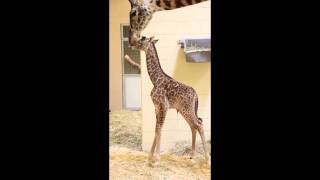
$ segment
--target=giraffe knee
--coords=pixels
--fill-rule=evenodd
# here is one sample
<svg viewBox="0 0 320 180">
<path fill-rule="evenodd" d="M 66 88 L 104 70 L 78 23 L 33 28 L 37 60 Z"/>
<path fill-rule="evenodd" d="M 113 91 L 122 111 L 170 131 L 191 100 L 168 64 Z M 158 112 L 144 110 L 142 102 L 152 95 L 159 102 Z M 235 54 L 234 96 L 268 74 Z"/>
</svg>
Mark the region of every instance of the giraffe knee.
<svg viewBox="0 0 320 180">
<path fill-rule="evenodd" d="M 203 133 L 204 131 L 203 124 L 198 124 L 197 127 L 197 131 L 198 129 L 199 133 Z"/>
</svg>

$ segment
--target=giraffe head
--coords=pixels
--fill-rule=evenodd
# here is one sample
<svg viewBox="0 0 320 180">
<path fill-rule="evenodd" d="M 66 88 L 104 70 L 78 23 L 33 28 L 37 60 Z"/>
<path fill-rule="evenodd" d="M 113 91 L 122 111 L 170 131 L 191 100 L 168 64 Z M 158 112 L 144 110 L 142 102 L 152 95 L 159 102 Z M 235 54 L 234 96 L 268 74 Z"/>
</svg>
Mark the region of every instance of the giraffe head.
<svg viewBox="0 0 320 180">
<path fill-rule="evenodd" d="M 135 47 L 139 50 L 146 51 L 144 52 L 148 51 L 149 48 L 158 42 L 158 39 L 154 39 L 154 37 L 148 38 L 147 38 L 143 36 L 138 42 L 137 42 Z"/>
<path fill-rule="evenodd" d="M 145 0 L 142 2 L 137 1 L 139 0 L 129 0 L 129 1 L 131 5 L 131 9 L 129 15 L 130 15 L 130 19 L 129 38 L 129 42 L 131 46 L 135 46 L 137 41 L 140 39 L 140 35 L 142 30 L 145 29 L 152 17 L 153 12 L 155 12 L 153 4 L 150 4 L 149 0 Z"/>
<path fill-rule="evenodd" d="M 209 1 L 207 0 L 195 0 L 191 1 L 181 0 L 129 0 L 131 7 L 130 14 L 129 12 L 130 18 L 129 39 L 129 43 L 132 48 L 135 49 L 134 47 L 136 44 L 141 38 L 141 33 L 147 26 L 152 18 L 153 13 L 158 12 L 156 11 L 170 10 L 179 8 L 199 3 L 205 1 Z"/>
</svg>

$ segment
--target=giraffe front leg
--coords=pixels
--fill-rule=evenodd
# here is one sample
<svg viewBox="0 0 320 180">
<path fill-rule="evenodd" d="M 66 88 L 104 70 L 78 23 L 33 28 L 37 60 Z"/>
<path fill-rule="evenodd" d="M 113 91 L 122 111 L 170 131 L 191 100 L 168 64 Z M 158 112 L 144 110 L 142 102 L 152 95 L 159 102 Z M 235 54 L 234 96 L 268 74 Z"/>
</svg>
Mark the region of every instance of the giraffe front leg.
<svg viewBox="0 0 320 180">
<path fill-rule="evenodd" d="M 157 122 L 156 128 L 154 140 L 150 151 L 149 154 L 148 161 L 148 165 L 152 167 L 152 166 L 158 166 L 160 163 L 160 157 L 159 153 L 160 145 L 159 147 L 160 142 L 161 132 L 161 128 Z M 154 151 L 156 147 L 156 149 L 155 162 L 154 159 Z M 154 165 L 153 164 L 154 162 Z"/>
<path fill-rule="evenodd" d="M 158 134 L 156 138 L 156 149 L 155 160 L 155 164 L 153 165 L 158 166 L 160 165 L 160 148 L 161 132 L 161 127 L 159 127 L 158 131 L 157 129 L 158 133 L 156 134 Z"/>
<path fill-rule="evenodd" d="M 154 152 L 156 144 L 156 140 L 157 134 L 156 132 L 155 135 L 151 149 L 149 153 L 148 162 L 149 165 L 152 165 Z"/>
<path fill-rule="evenodd" d="M 148 159 L 149 165 L 151 165 L 153 161 L 154 152 L 156 145 L 158 135 L 157 126 L 156 124 L 155 133 L 155 134 L 153 142 L 149 155 Z M 156 114 L 156 119 L 158 122 L 158 114 Z"/>
<path fill-rule="evenodd" d="M 158 166 L 160 165 L 160 152 L 161 136 L 161 132 L 165 118 L 167 110 L 165 107 L 161 107 L 161 109 L 160 107 L 157 113 L 157 121 L 156 130 L 157 134 L 156 143 L 156 150 L 155 161 L 155 165 Z"/>
</svg>

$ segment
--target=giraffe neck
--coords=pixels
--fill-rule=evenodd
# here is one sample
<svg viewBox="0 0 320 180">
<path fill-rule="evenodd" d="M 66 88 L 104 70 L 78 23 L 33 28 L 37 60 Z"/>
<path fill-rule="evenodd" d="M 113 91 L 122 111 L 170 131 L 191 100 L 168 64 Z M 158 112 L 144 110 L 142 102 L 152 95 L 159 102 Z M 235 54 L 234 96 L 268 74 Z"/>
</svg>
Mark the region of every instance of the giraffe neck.
<svg viewBox="0 0 320 180">
<path fill-rule="evenodd" d="M 207 1 L 209 0 L 150 0 L 149 2 L 153 4 L 155 6 L 163 10 L 171 10 L 179 8 L 196 4 L 198 4 L 198 3 Z"/>
<path fill-rule="evenodd" d="M 152 44 L 148 49 L 146 53 L 146 57 L 147 69 L 149 76 L 154 86 L 158 85 L 165 79 L 163 78 L 169 77 L 163 71 L 160 65 L 160 64 L 156 48 L 154 43 L 152 43 Z"/>
</svg>

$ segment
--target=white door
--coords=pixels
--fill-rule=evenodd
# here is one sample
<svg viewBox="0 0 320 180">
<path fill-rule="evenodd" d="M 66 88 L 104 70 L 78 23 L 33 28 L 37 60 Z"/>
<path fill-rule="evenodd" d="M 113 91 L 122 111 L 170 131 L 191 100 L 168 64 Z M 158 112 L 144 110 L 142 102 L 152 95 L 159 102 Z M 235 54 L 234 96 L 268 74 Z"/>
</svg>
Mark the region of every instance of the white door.
<svg viewBox="0 0 320 180">
<path fill-rule="evenodd" d="M 124 75 L 124 96 L 125 102 L 124 104 L 126 109 L 133 109 L 137 110 L 141 108 L 141 78 L 140 74 L 138 75 Z"/>
<path fill-rule="evenodd" d="M 123 68 L 122 69 L 123 90 L 122 95 L 123 93 L 123 108 L 126 109 L 133 110 L 137 110 L 141 109 L 141 78 L 140 71 L 132 66 L 128 63 L 125 61 L 124 57 L 125 55 L 129 55 L 132 60 L 139 64 L 140 64 L 140 51 L 136 50 L 132 50 L 129 46 L 128 38 L 129 34 L 129 25 L 127 24 L 122 24 L 121 27 L 121 31 L 122 51 L 121 56 Z"/>
</svg>

